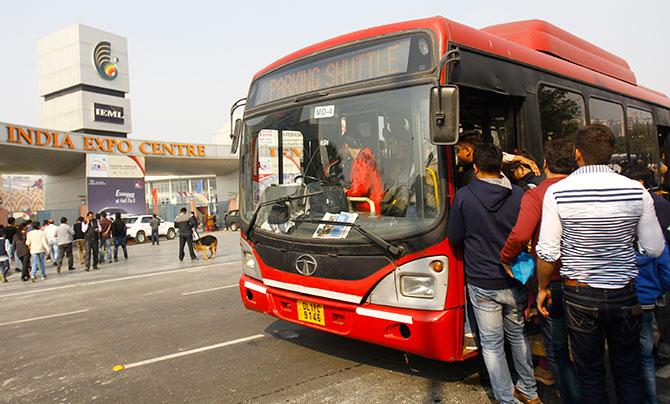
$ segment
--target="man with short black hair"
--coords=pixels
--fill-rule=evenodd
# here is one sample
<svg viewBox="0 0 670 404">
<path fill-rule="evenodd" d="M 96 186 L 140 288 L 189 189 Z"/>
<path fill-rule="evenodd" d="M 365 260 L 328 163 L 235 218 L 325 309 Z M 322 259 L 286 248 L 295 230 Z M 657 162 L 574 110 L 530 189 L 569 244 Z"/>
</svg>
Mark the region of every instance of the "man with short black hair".
<svg viewBox="0 0 670 404">
<path fill-rule="evenodd" d="M 507 272 L 511 274 L 511 265 L 531 241 L 532 254 L 539 234 L 543 199 L 548 188 L 566 177 L 574 171 L 575 167 L 573 143 L 566 137 L 547 142 L 544 146 L 544 168 L 546 180 L 536 187 L 531 189 L 525 193 L 521 201 L 520 212 L 515 225 L 508 237 L 504 247 L 500 253 L 500 259 Z M 549 316 L 540 323 L 544 339 L 545 351 L 551 374 L 556 381 L 563 402 L 567 404 L 576 403 L 580 401 L 579 387 L 574 367 L 570 358 L 567 330 L 562 301 L 562 284 L 560 276 L 556 270 L 551 277 L 550 288 L 554 297 Z M 541 375 L 542 368 L 538 367 L 536 371 L 536 378 Z"/>
<path fill-rule="evenodd" d="M 68 261 L 68 270 L 74 270 L 73 245 L 74 230 L 67 224 L 67 218 L 62 217 L 60 221 L 61 223 L 57 230 L 58 249 L 57 272 L 60 273 L 63 259 L 67 255 Z"/>
<path fill-rule="evenodd" d="M 648 256 L 657 257 L 664 251 L 664 240 L 655 212 L 652 198 L 641 184 L 617 174 L 608 167 L 615 143 L 615 136 L 607 126 L 594 124 L 582 128 L 577 132 L 575 144 L 575 158 L 579 169 L 566 178 L 550 187 L 545 194 L 539 242 L 536 249 L 538 257 L 538 283 L 537 306 L 543 317 L 549 315 L 546 304 L 551 301 L 552 291 L 548 288 L 556 261 L 561 260 L 560 274 L 563 278 L 563 296 L 569 333 L 576 363 L 583 403 L 608 403 L 604 361 L 605 341 L 607 343 L 618 403 L 642 403 L 644 399 L 640 355 L 640 324 L 642 309 L 636 296 L 635 279 L 638 274 L 635 258 L 635 242 Z"/>
<path fill-rule="evenodd" d="M 84 234 L 84 238 L 86 243 L 85 260 L 85 271 L 90 271 L 91 257 L 93 260 L 93 269 L 98 270 L 99 250 L 99 236 L 101 232 L 101 228 L 100 225 L 95 217 L 93 212 L 88 212 L 82 224 L 82 230 Z"/>
<path fill-rule="evenodd" d="M 175 225 L 179 231 L 179 260 L 183 262 L 184 256 L 184 248 L 187 244 L 190 257 L 192 261 L 197 259 L 193 249 L 193 240 L 192 231 L 193 227 L 191 222 L 191 218 L 187 213 L 187 208 L 181 208 L 180 213 L 175 220 Z"/>
<path fill-rule="evenodd" d="M 519 400 L 525 403 L 539 403 L 533 369 L 530 346 L 524 331 L 524 312 L 528 297 L 524 286 L 506 273 L 500 262 L 500 251 L 516 221 L 523 192 L 500 173 L 502 162 L 502 152 L 492 144 L 481 144 L 474 150 L 473 163 L 476 179 L 457 191 L 450 214 L 448 224 L 448 238 L 454 249 L 462 249 L 465 263 L 465 274 L 469 296 L 478 325 L 483 356 L 496 399 L 502 403 L 513 403 Z M 519 376 L 515 389 L 505 358 L 505 338 L 509 342 L 516 370 Z"/>
</svg>

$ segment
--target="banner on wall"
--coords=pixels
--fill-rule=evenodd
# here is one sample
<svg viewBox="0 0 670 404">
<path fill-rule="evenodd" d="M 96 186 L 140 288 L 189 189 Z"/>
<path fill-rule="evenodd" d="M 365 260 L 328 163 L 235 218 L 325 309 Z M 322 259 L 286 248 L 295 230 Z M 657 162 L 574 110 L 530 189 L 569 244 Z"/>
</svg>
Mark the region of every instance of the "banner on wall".
<svg viewBox="0 0 670 404">
<path fill-rule="evenodd" d="M 89 210 L 95 212 L 99 212 L 104 210 L 110 213 L 120 212 L 122 214 L 146 214 L 146 203 L 144 183 L 144 178 L 88 178 L 87 182 L 88 202 Z"/>
<path fill-rule="evenodd" d="M 102 178 L 106 177 L 113 178 L 143 178 L 145 174 L 145 162 L 144 157 L 138 156 L 121 156 L 98 154 L 87 154 L 86 158 L 87 162 L 86 172 L 87 177 L 96 178 Z"/>
</svg>

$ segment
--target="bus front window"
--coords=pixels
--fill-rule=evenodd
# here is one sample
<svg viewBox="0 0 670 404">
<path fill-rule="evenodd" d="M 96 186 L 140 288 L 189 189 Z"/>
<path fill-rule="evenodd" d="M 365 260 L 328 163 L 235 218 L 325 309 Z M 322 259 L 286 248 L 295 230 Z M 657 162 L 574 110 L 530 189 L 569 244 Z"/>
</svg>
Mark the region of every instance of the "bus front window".
<svg viewBox="0 0 670 404">
<path fill-rule="evenodd" d="M 353 214 L 356 223 L 386 238 L 391 238 L 427 230 L 436 222 L 444 194 L 440 188 L 436 147 L 430 144 L 428 130 L 429 86 L 419 86 L 312 103 L 306 106 L 291 108 L 247 119 L 242 149 L 241 192 L 241 211 L 248 222 L 259 203 L 281 196 L 315 193 L 319 195 L 291 202 L 289 216 L 294 219 L 307 218 L 321 220 L 329 213 L 336 214 L 342 212 Z M 296 223 L 282 232 L 301 238 L 315 238 L 317 223 Z M 255 230 L 273 231 L 272 206 L 260 210 Z M 359 237 L 355 232 L 348 232 L 347 239 Z"/>
</svg>

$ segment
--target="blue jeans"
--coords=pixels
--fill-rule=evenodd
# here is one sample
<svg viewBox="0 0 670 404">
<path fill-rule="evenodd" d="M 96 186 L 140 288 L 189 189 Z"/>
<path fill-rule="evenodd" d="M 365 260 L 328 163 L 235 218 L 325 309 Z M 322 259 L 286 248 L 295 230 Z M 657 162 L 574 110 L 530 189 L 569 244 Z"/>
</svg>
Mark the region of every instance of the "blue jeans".
<svg viewBox="0 0 670 404">
<path fill-rule="evenodd" d="M 126 241 L 126 237 L 124 236 L 122 237 L 114 237 L 114 259 L 117 260 L 118 258 L 118 248 L 121 247 L 123 251 L 124 257 L 126 259 L 128 258 Z"/>
<path fill-rule="evenodd" d="M 516 402 L 514 396 L 514 386 L 507 363 L 504 346 L 505 338 L 509 343 L 513 358 L 515 368 L 519 376 L 516 387 L 523 394 L 531 400 L 538 397 L 536 384 L 533 369 L 531 349 L 524 328 L 524 311 L 528 299 L 525 287 L 520 287 L 495 290 L 483 289 L 468 283 L 469 295 L 479 329 L 483 357 L 491 382 L 495 397 L 499 402 L 504 404 Z"/>
<path fill-rule="evenodd" d="M 653 326 L 654 314 L 654 310 L 645 310 L 642 316 L 640 334 L 640 340 L 642 371 L 645 399 L 644 404 L 658 404 L 656 392 L 656 374 L 655 363 L 653 354 L 654 344 Z"/>
<path fill-rule="evenodd" d="M 100 240 L 100 261 L 105 262 L 105 261 L 110 262 L 112 261 L 111 239 L 107 238 L 104 238 Z"/>
<path fill-rule="evenodd" d="M 563 402 L 567 404 L 576 404 L 580 402 L 580 395 L 579 384 L 575 370 L 569 354 L 568 333 L 564 310 L 562 286 L 561 282 L 553 282 L 549 285 L 552 295 L 552 303 L 549 309 L 549 318 L 540 317 L 540 324 L 544 339 L 545 350 L 548 363 L 552 373 L 556 381 Z"/>
<path fill-rule="evenodd" d="M 0 261 L 0 268 L 2 271 L 2 276 L 6 278 L 10 269 L 10 260 L 6 260 L 4 261 Z"/>
<path fill-rule="evenodd" d="M 35 254 L 31 254 L 31 268 L 32 266 L 31 276 L 34 277 L 36 276 L 38 267 L 39 265 L 39 268 L 43 277 L 47 276 L 46 275 L 45 268 L 45 253 L 37 253 Z"/>
<path fill-rule="evenodd" d="M 582 399 L 582 403 L 600 404 L 609 402 L 606 381 L 606 371 L 604 362 L 605 344 L 607 344 L 612 374 L 614 379 L 617 402 L 626 404 L 643 403 L 644 393 L 640 351 L 640 326 L 642 310 L 638 302 L 634 284 L 632 283 L 620 289 L 604 289 L 585 286 L 563 287 L 566 321 L 576 364 Z"/>
</svg>

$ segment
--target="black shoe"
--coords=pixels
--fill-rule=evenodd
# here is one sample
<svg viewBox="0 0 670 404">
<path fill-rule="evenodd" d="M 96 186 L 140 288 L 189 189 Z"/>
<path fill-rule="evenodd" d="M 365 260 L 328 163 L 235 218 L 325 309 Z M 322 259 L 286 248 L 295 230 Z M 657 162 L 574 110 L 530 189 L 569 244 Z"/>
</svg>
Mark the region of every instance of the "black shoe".
<svg viewBox="0 0 670 404">
<path fill-rule="evenodd" d="M 88 268 L 87 266 L 85 269 L 86 272 L 89 272 L 90 270 L 89 266 Z"/>
<path fill-rule="evenodd" d="M 114 262 L 118 262 L 119 261 L 118 258 L 114 258 Z"/>
<path fill-rule="evenodd" d="M 97 270 L 100 268 L 96 266 L 95 267 L 94 265 L 93 270 Z"/>
</svg>

